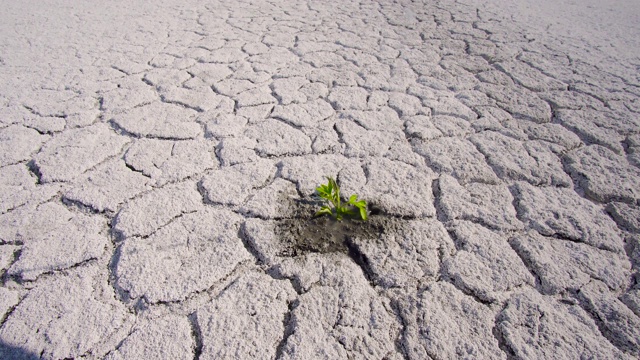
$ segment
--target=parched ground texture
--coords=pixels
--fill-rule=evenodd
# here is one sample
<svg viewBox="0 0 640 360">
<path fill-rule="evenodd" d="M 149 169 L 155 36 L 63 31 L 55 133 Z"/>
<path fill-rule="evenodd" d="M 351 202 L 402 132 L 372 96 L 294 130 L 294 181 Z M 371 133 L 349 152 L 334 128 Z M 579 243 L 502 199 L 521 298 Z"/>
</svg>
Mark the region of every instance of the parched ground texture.
<svg viewBox="0 0 640 360">
<path fill-rule="evenodd" d="M 0 358 L 7 359 L 579 359 L 633 359 L 640 356 L 640 59 L 634 55 L 625 57 L 587 40 L 531 29 L 492 8 L 469 1 L 172 1 L 2 1 L 0 24 Z M 308 227 L 314 210 L 313 191 L 328 176 L 336 177 L 345 195 L 357 192 L 373 209 L 370 226 L 328 234 L 338 226 L 325 220 L 326 229 Z M 338 238 L 336 247 L 294 246 L 312 243 L 314 235 Z"/>
</svg>

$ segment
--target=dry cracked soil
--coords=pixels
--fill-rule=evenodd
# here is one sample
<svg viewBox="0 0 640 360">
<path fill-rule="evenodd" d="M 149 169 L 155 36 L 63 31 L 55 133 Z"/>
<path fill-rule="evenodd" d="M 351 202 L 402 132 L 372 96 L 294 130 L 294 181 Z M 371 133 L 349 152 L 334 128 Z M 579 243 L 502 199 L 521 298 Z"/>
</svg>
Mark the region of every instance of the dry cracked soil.
<svg viewBox="0 0 640 360">
<path fill-rule="evenodd" d="M 575 3 L 543 1 L 535 8 L 525 2 L 467 0 L 253 1 L 119 1 L 46 0 L 0 2 L 0 359 L 637 359 L 640 354 L 640 92 L 637 13 L 632 1 Z M 336 177 L 344 195 L 356 193 L 370 203 L 371 219 L 365 222 L 311 218 L 319 206 L 313 190 L 329 176 Z"/>
</svg>

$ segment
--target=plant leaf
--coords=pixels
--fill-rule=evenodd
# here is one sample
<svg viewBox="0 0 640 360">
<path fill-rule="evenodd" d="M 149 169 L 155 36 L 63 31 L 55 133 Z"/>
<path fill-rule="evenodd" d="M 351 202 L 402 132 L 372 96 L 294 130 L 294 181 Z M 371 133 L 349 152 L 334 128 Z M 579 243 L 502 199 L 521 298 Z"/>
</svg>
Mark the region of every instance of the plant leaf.
<svg viewBox="0 0 640 360">
<path fill-rule="evenodd" d="M 340 206 L 341 201 L 340 200 L 340 192 L 339 187 L 334 179 L 328 176 L 329 186 L 331 189 L 331 196 L 333 204 L 336 207 Z"/>
<path fill-rule="evenodd" d="M 363 207 L 358 207 L 360 211 L 360 215 L 363 221 L 367 221 L 368 218 L 366 209 L 366 205 Z"/>
<path fill-rule="evenodd" d="M 363 221 L 366 221 L 368 217 L 367 214 L 366 207 L 367 209 L 367 204 L 365 200 L 355 201 L 352 202 L 351 200 L 354 200 L 352 195 L 352 197 L 350 201 L 353 205 L 359 209 L 359 214 Z"/>
<path fill-rule="evenodd" d="M 317 192 L 322 193 L 326 193 L 326 187 L 325 185 L 321 185 L 316 188 L 316 190 Z"/>
<path fill-rule="evenodd" d="M 315 216 L 327 215 L 334 216 L 334 215 L 331 209 L 327 206 L 322 206 L 320 210 L 317 212 L 316 212 Z"/>
<path fill-rule="evenodd" d="M 328 184 L 322 184 L 316 188 L 316 191 L 319 197 L 332 204 L 334 203 L 333 199 L 331 183 L 330 181 Z"/>
</svg>

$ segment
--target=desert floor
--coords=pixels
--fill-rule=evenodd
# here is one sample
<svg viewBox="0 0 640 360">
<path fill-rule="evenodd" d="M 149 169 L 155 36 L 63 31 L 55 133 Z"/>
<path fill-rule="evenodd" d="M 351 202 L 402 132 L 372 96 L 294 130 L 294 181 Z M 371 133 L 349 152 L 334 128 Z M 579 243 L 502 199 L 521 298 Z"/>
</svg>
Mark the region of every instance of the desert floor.
<svg viewBox="0 0 640 360">
<path fill-rule="evenodd" d="M 420 1 L 242 1 L 1 1 L 0 10 L 0 359 L 410 359 L 634 359 L 640 356 L 640 5 L 637 1 L 464 0 Z M 353 193 L 368 202 L 369 221 L 312 218 L 322 204 L 313 193 L 329 176 L 337 179 L 344 201 Z"/>
</svg>

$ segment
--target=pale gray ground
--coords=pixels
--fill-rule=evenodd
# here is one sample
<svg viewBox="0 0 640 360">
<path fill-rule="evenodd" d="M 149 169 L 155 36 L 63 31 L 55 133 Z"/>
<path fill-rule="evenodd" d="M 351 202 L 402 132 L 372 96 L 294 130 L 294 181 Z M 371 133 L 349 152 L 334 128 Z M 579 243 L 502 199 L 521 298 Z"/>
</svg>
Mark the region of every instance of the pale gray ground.
<svg viewBox="0 0 640 360">
<path fill-rule="evenodd" d="M 508 1 L 492 0 L 396 1 L 164 1 L 0 1 L 0 359 L 501 359 L 632 359 L 640 356 L 640 25 L 637 1 Z M 357 192 L 371 203 L 372 222 L 341 227 L 307 220 L 316 208 L 311 194 L 327 175 L 337 177 L 345 195 Z"/>
</svg>

